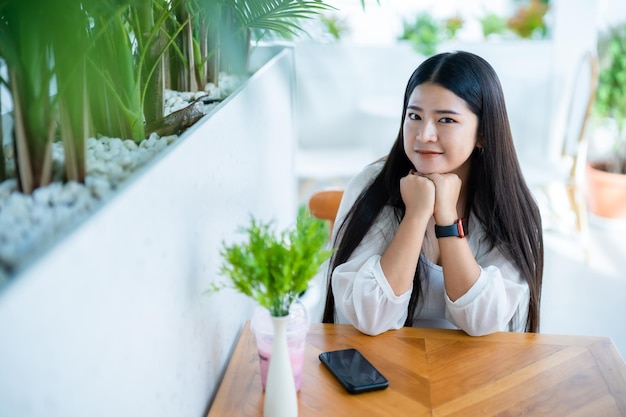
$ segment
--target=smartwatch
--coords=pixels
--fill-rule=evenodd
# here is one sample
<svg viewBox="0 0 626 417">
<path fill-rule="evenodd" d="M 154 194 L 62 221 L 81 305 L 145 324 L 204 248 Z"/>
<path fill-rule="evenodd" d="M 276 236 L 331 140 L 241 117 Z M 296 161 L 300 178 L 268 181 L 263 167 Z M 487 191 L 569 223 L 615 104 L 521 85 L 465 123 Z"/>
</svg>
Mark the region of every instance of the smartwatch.
<svg viewBox="0 0 626 417">
<path fill-rule="evenodd" d="M 435 225 L 435 234 L 437 238 L 448 237 L 456 237 L 463 238 L 467 236 L 467 231 L 466 233 L 467 225 L 467 219 L 458 219 L 454 224 L 446 226 Z"/>
</svg>

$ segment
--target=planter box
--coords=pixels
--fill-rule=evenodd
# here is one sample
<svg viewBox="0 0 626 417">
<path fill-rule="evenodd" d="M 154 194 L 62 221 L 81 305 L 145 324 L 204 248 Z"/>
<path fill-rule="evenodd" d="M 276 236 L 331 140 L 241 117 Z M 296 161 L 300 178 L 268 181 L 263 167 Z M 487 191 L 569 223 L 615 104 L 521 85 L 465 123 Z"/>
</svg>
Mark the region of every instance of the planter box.
<svg viewBox="0 0 626 417">
<path fill-rule="evenodd" d="M 120 192 L 77 229 L 23 270 L 0 292 L 0 401 L 3 415 L 18 417 L 46 415 L 50 417 L 115 416 L 201 416 L 210 404 L 243 323 L 251 316 L 253 305 L 247 298 L 229 291 L 209 296 L 203 292 L 218 275 L 221 242 L 237 239 L 236 229 L 248 222 L 250 214 L 266 219 L 275 219 L 277 227 L 285 227 L 296 217 L 296 195 L 293 163 L 294 121 L 294 51 L 285 47 L 222 104 L 184 134 L 184 138 L 131 178 Z"/>
</svg>

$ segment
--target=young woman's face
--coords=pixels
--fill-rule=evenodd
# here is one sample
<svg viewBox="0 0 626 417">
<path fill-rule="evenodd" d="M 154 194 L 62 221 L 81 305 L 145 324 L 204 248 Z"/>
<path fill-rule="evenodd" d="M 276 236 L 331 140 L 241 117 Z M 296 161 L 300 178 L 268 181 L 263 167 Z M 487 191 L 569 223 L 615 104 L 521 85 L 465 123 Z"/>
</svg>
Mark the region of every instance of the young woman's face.
<svg viewBox="0 0 626 417">
<path fill-rule="evenodd" d="M 478 118 L 469 108 L 464 100 L 442 86 L 432 83 L 423 83 L 415 88 L 409 98 L 403 126 L 404 136 L 404 150 L 417 172 L 422 174 L 439 173 L 455 173 L 464 179 L 469 171 L 469 158 L 477 144 L 477 136 Z"/>
</svg>

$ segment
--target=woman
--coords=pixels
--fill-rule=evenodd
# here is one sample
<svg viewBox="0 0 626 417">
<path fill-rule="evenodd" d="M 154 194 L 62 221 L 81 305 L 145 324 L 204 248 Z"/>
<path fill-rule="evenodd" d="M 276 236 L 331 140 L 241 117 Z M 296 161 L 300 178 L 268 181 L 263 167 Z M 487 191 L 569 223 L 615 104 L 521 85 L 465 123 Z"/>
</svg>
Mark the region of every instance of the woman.
<svg viewBox="0 0 626 417">
<path fill-rule="evenodd" d="M 459 328 L 471 335 L 482 335 L 498 331 L 539 331 L 540 300 L 543 268 L 543 240 L 540 214 L 521 172 L 514 147 L 501 86 L 494 70 L 484 59 L 467 52 L 437 54 L 422 63 L 411 76 L 405 91 L 402 120 L 398 136 L 387 157 L 367 167 L 347 185 L 338 213 L 333 238 L 335 252 L 330 264 L 328 289 L 323 322 L 350 323 L 366 334 L 374 335 L 403 326 Z"/>
</svg>

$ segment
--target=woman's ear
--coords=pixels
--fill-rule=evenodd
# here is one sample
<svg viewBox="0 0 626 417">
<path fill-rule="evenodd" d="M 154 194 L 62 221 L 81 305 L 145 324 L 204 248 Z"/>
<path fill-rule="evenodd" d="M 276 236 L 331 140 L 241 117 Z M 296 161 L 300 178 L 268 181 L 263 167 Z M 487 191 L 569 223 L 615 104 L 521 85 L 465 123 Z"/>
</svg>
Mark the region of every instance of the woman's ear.
<svg viewBox="0 0 626 417">
<path fill-rule="evenodd" d="M 480 137 L 477 141 L 476 146 L 476 148 L 480 154 L 483 154 L 484 152 L 484 146 Z"/>
<path fill-rule="evenodd" d="M 478 135 L 476 141 L 476 147 L 480 149 L 481 150 L 483 150 L 484 146 L 482 135 Z"/>
</svg>

